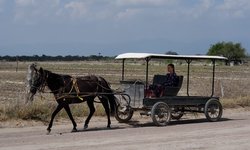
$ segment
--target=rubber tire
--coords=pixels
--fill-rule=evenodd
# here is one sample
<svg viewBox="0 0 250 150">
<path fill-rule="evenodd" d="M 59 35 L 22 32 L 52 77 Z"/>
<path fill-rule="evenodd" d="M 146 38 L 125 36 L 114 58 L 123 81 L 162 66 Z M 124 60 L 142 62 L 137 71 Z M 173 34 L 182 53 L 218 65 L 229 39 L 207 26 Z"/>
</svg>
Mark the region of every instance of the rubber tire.
<svg viewBox="0 0 250 150">
<path fill-rule="evenodd" d="M 206 117 L 208 121 L 213 122 L 215 122 L 221 119 L 223 111 L 221 103 L 220 104 L 219 100 L 215 99 L 211 99 L 207 101 L 205 105 L 205 109 L 204 112 Z M 218 116 L 215 118 L 211 118 L 211 116 L 209 114 L 209 109 L 210 105 L 216 105 L 219 110 Z"/>
<path fill-rule="evenodd" d="M 126 113 L 127 117 L 125 118 L 121 118 L 119 115 L 120 112 L 118 112 L 119 110 L 120 105 L 118 105 L 116 109 L 115 116 L 116 120 L 120 123 L 126 123 L 130 121 L 132 117 L 134 112 L 132 108 L 129 106 L 127 107 L 129 107 L 128 110 L 129 108 L 127 115 Z"/>
<path fill-rule="evenodd" d="M 151 110 L 151 117 L 155 125 L 160 126 L 166 126 L 168 123 L 169 125 L 169 123 L 171 119 L 171 110 L 170 108 L 166 103 L 162 102 L 158 102 L 154 104 Z M 165 113 L 168 113 L 167 116 L 166 120 L 163 122 L 158 122 L 157 118 L 156 120 L 156 115 L 160 115 L 158 113 L 160 112 L 156 111 L 160 108 L 158 107 L 165 107 L 166 111 Z"/>
</svg>

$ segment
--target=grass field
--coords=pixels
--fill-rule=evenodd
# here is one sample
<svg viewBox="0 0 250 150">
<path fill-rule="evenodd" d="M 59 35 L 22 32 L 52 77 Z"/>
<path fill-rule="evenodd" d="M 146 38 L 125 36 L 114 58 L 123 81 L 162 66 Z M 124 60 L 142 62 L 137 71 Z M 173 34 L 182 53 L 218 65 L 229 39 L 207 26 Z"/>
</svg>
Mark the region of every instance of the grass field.
<svg viewBox="0 0 250 150">
<path fill-rule="evenodd" d="M 29 105 L 24 105 L 25 97 L 25 83 L 27 71 L 27 66 L 32 62 L 19 62 L 17 72 L 16 70 L 16 62 L 1 62 L 0 67 L 0 120 L 17 119 L 35 119 L 45 121 L 49 121 L 51 113 L 56 106 L 56 103 L 52 94 L 47 93 L 39 94 L 35 97 L 34 103 Z M 215 96 L 221 97 L 222 103 L 224 108 L 229 108 L 250 106 L 250 66 L 237 66 L 231 67 L 222 65 L 218 65 L 216 69 L 215 92 Z M 82 76 L 92 74 L 102 76 L 111 83 L 113 89 L 117 89 L 119 86 L 119 82 L 121 78 L 121 67 L 122 65 L 120 61 L 80 61 L 78 62 L 37 62 L 38 66 L 56 73 L 63 74 L 68 74 L 74 76 Z M 202 95 L 206 96 L 211 95 L 211 87 L 212 67 L 205 62 L 196 62 L 191 65 L 190 95 Z M 136 62 L 130 61 L 125 66 L 126 79 L 138 79 L 145 80 L 145 64 L 142 62 Z M 167 62 L 152 62 L 149 67 L 149 78 L 151 81 L 154 74 L 165 74 Z M 187 66 L 183 63 L 178 62 L 176 65 L 176 71 L 178 75 L 184 75 L 184 80 L 182 88 L 178 95 L 186 95 L 186 82 Z M 73 115 L 78 117 L 85 116 L 89 113 L 85 103 L 78 105 L 71 105 L 72 109 Z M 97 109 L 95 115 L 105 115 L 103 108 L 100 105 L 96 105 Z M 67 116 L 63 110 L 59 115 L 61 117 Z"/>
</svg>

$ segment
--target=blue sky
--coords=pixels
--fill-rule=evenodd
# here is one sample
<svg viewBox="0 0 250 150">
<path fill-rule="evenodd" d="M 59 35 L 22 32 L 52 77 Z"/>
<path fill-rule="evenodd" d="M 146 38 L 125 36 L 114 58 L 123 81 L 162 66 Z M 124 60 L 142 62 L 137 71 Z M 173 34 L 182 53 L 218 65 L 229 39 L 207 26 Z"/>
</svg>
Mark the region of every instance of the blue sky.
<svg viewBox="0 0 250 150">
<path fill-rule="evenodd" d="M 205 54 L 210 46 L 215 43 L 223 41 L 227 41 L 240 42 L 245 49 L 250 53 L 250 0 L 0 0 L 0 55 L 86 55 L 95 55 L 99 54 L 113 56 L 125 52 L 143 52 L 164 53 L 171 50 L 183 54 Z"/>
</svg>

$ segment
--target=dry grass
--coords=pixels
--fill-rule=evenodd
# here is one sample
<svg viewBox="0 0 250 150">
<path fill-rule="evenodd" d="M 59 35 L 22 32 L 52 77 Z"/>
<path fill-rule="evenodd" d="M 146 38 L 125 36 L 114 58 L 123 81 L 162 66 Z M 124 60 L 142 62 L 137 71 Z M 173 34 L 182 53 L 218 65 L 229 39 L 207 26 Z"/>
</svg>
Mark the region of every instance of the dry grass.
<svg viewBox="0 0 250 150">
<path fill-rule="evenodd" d="M 41 100 L 39 101 L 34 102 L 27 104 L 23 104 L 18 103 L 14 104 L 9 104 L 5 105 L 0 108 L 0 121 L 5 121 L 9 119 L 15 119 L 32 120 L 36 120 L 46 122 L 48 122 L 50 118 L 52 113 L 55 109 L 57 105 L 56 103 L 47 103 L 49 102 L 45 100 Z M 83 102 L 82 104 L 72 105 L 71 106 L 71 111 L 74 117 L 83 117 L 88 115 L 88 108 Z M 95 115 L 98 116 L 102 116 L 106 115 L 104 109 L 101 104 L 96 104 L 96 110 Z M 68 117 L 65 110 L 62 110 L 58 115 L 58 117 L 62 117 L 64 118 Z"/>
<path fill-rule="evenodd" d="M 245 107 L 249 107 L 250 105 L 250 97 L 237 97 L 239 98 L 229 99 L 231 98 L 226 99 L 222 99 L 221 101 L 224 108 L 230 108 Z"/>
<path fill-rule="evenodd" d="M 41 99 L 39 95 L 35 97 L 33 104 L 27 105 L 24 104 L 25 94 L 25 88 L 26 68 L 32 62 L 20 62 L 18 72 L 16 72 L 16 67 L 15 63 L 9 62 L 0 62 L 0 120 L 17 119 L 25 119 L 40 120 L 46 122 L 50 119 L 50 115 L 57 105 L 52 94 L 41 94 L 47 99 Z M 215 96 L 221 97 L 222 103 L 224 108 L 229 108 L 250 106 L 250 82 L 249 78 L 250 74 L 250 67 L 246 66 L 238 66 L 234 67 L 222 66 L 218 66 L 216 70 Z M 121 78 L 121 62 L 90 62 L 81 61 L 79 62 L 38 62 L 39 66 L 57 73 L 64 74 L 69 74 L 75 76 L 79 76 L 93 74 L 102 76 L 110 82 L 113 89 L 119 88 L 119 81 Z M 190 87 L 190 95 L 202 95 L 206 96 L 211 95 L 211 81 L 212 71 L 211 66 L 202 64 L 198 64 L 192 65 Z M 140 63 L 131 61 L 125 67 L 126 79 L 145 79 L 145 65 Z M 152 80 L 154 74 L 165 74 L 166 70 L 166 63 L 161 63 L 155 62 L 150 64 L 149 69 L 149 79 Z M 81 103 L 83 104 L 71 105 L 73 116 L 78 117 L 85 117 L 88 113 L 88 109 L 86 103 Z M 187 65 L 176 64 L 176 70 L 177 74 L 184 75 L 184 79 L 183 86 L 179 94 L 182 95 L 186 95 L 186 75 Z M 101 105 L 97 104 L 95 115 L 106 115 Z M 61 111 L 58 117 L 67 117 L 65 111 Z"/>
</svg>

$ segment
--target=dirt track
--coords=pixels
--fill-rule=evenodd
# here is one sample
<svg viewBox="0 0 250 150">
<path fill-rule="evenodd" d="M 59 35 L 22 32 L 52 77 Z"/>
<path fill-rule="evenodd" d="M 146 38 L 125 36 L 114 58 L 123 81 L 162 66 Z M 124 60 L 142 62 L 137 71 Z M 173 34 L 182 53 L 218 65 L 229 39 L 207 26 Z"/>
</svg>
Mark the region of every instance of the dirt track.
<svg viewBox="0 0 250 150">
<path fill-rule="evenodd" d="M 106 124 L 106 118 L 93 118 L 89 129 L 85 131 L 81 131 L 74 133 L 70 133 L 71 128 L 71 124 L 63 125 L 55 125 L 50 135 L 46 135 L 46 126 L 40 126 L 20 128 L 0 128 L 0 149 L 12 150 L 21 149 L 29 150 L 46 149 L 75 150 L 86 149 L 90 150 L 103 149 L 112 150 L 119 149 L 150 149 L 154 150 L 181 149 L 185 150 L 202 149 L 218 149 L 233 150 L 238 149 L 245 150 L 250 149 L 250 111 L 238 111 L 226 110 L 222 121 L 212 123 L 208 122 L 204 119 L 186 120 L 172 122 L 169 126 L 163 127 L 155 127 L 149 118 L 135 118 L 140 122 L 134 121 L 129 125 L 125 124 L 118 124 L 117 121 L 113 120 L 113 128 L 109 130 L 105 128 Z M 79 128 L 83 124 L 78 124 Z"/>
</svg>

